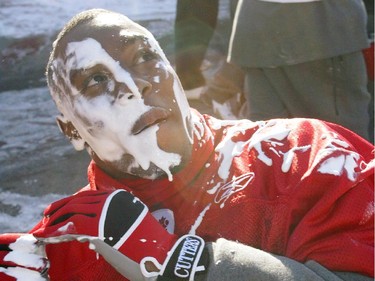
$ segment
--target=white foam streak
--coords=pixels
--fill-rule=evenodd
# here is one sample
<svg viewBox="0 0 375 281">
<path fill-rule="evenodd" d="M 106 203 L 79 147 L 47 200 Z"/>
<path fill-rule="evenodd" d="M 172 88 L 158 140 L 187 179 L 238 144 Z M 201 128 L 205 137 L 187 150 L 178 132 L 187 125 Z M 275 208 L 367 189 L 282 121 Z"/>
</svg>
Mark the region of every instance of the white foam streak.
<svg viewBox="0 0 375 281">
<path fill-rule="evenodd" d="M 350 181 L 354 181 L 357 177 L 357 173 L 355 172 L 355 168 L 358 167 L 357 160 L 359 159 L 359 155 L 352 153 L 354 154 L 344 155 L 340 155 L 336 157 L 331 157 L 325 160 L 320 166 L 318 170 L 320 173 L 325 174 L 329 174 L 333 175 L 338 176 L 342 175 L 344 171 L 346 172 L 347 176 Z"/>
<path fill-rule="evenodd" d="M 89 143 L 91 147 L 99 156 L 102 160 L 113 161 L 120 160 L 124 154 L 131 154 L 135 159 L 132 167 L 142 167 L 145 171 L 149 168 L 151 163 L 153 163 L 167 174 L 169 179 L 172 180 L 172 175 L 169 169 L 179 164 L 181 160 L 181 156 L 173 153 L 168 153 L 160 149 L 157 142 L 157 136 L 158 126 L 153 126 L 143 131 L 137 135 L 133 135 L 131 132 L 132 127 L 141 115 L 152 108 L 146 105 L 142 99 L 135 99 L 129 100 L 127 105 L 112 105 L 109 96 L 100 96 L 90 101 L 81 96 L 76 109 L 82 116 L 86 116 L 90 120 L 98 120 L 88 130 L 83 126 L 77 125 L 82 137 Z M 71 118 L 76 119 L 73 115 Z M 80 124 L 77 119 L 76 123 Z"/>
<path fill-rule="evenodd" d="M 70 67 L 70 70 L 75 69 L 86 69 L 94 66 L 100 64 L 105 65 L 114 76 L 117 81 L 126 84 L 131 91 L 131 92 L 139 98 L 141 98 L 141 95 L 136 85 L 129 72 L 122 68 L 119 62 L 114 60 L 102 47 L 100 43 L 95 40 L 91 38 L 88 38 L 79 42 L 72 42 L 68 43 L 66 50 L 66 57 L 69 58 L 66 66 Z"/>
<path fill-rule="evenodd" d="M 208 204 L 205 208 L 199 215 L 196 220 L 194 224 L 191 228 L 189 232 L 189 234 L 194 235 L 196 234 L 196 231 L 197 229 L 200 225 L 201 224 L 206 213 L 210 208 L 211 206 L 211 204 Z"/>
<path fill-rule="evenodd" d="M 45 281 L 48 279 L 43 278 L 39 273 L 39 272 L 25 268 L 17 267 L 9 267 L 7 268 L 0 268 L 0 272 L 2 272 L 16 279 L 16 281 Z"/>
</svg>

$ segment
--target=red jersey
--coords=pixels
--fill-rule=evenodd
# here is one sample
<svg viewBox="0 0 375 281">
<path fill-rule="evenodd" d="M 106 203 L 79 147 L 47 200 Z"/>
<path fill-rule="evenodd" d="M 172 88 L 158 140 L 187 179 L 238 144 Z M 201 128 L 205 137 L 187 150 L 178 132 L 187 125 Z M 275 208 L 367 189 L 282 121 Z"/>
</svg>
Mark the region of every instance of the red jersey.
<svg viewBox="0 0 375 281">
<path fill-rule="evenodd" d="M 208 241 L 214 241 L 221 237 L 246 244 L 274 254 L 283 255 L 301 262 L 314 260 L 331 270 L 353 272 L 373 276 L 374 240 L 374 181 L 374 146 L 363 139 L 338 125 L 310 119 L 277 119 L 269 121 L 252 122 L 247 120 L 224 121 L 192 111 L 195 137 L 193 154 L 190 163 L 173 176 L 172 182 L 166 178 L 153 180 L 137 179 L 119 181 L 107 176 L 93 161 L 88 168 L 89 185 L 83 189 L 100 190 L 118 188 L 126 189 L 142 200 L 168 230 L 180 235 L 188 233 L 196 234 Z M 93 276 L 106 276 L 112 280 L 122 280 L 110 266 L 92 254 L 94 261 L 86 261 Z M 61 272 L 51 259 L 51 280 Z M 62 245 L 53 245 L 46 249 L 49 257 L 59 250 Z M 80 245 L 76 245 L 77 251 L 91 251 Z"/>
</svg>

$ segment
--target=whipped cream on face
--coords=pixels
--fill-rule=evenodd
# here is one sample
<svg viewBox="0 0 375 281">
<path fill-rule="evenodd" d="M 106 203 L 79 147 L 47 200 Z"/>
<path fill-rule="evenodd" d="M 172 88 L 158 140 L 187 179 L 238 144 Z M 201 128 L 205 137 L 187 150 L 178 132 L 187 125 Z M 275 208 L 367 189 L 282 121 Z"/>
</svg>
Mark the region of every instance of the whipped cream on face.
<svg viewBox="0 0 375 281">
<path fill-rule="evenodd" d="M 99 42 L 89 37 L 81 41 L 67 43 L 66 55 L 67 60 L 64 66 L 66 70 L 63 79 L 72 90 L 72 99 L 65 99 L 61 101 L 64 115 L 75 125 L 81 136 L 97 154 L 101 159 L 113 162 L 121 159 L 124 153 L 129 154 L 135 158 L 134 163 L 128 168 L 139 167 L 145 170 L 149 168 L 151 163 L 163 170 L 168 176 L 169 180 L 173 180 L 170 169 L 181 163 L 181 155 L 165 152 L 158 147 L 157 138 L 158 125 L 152 126 L 136 135 L 131 134 L 131 129 L 140 116 L 152 108 L 145 104 L 134 81 L 129 72 L 122 68 L 119 62 L 114 60 L 102 47 Z M 72 70 L 89 68 L 101 63 L 113 74 L 115 81 L 125 83 L 132 93 L 119 93 L 117 97 L 105 94 L 89 99 L 80 94 L 78 90 L 70 82 L 68 78 Z M 183 103 L 182 91 L 174 81 L 175 97 L 183 115 L 186 132 L 188 132 L 186 121 L 190 114 L 187 102 Z M 87 120 L 91 120 L 90 127 L 82 123 L 81 119 L 76 117 L 76 113 Z M 165 61 L 165 68 L 175 76 L 174 72 L 168 61 Z M 61 59 L 56 59 L 55 65 L 61 65 Z M 130 95 L 134 95 L 133 99 L 126 99 Z"/>
<path fill-rule="evenodd" d="M 132 127 L 142 114 L 151 109 L 151 107 L 144 104 L 143 99 L 135 99 L 127 100 L 127 104 L 111 104 L 111 98 L 105 94 L 89 100 L 82 96 L 77 99 L 76 108 L 80 115 L 85 116 L 90 120 L 95 120 L 91 127 L 79 126 L 80 122 L 76 122 L 79 131 L 81 135 L 90 145 L 102 160 L 115 161 L 120 160 L 124 153 L 131 154 L 135 159 L 136 162 L 131 167 L 142 167 L 145 171 L 149 168 L 151 163 L 153 163 L 165 172 L 171 177 L 169 168 L 180 164 L 181 157 L 177 154 L 165 152 L 158 147 L 156 134 L 159 128 L 158 126 L 153 126 L 136 135 L 131 134 Z"/>
<path fill-rule="evenodd" d="M 67 46 L 66 50 L 67 64 L 66 66 L 70 69 L 83 69 L 92 67 L 98 64 L 105 65 L 114 76 L 114 77 L 118 82 L 126 84 L 134 95 L 141 99 L 141 95 L 136 85 L 129 72 L 122 68 L 119 62 L 114 60 L 102 47 L 100 43 L 90 37 L 84 40 L 79 42 L 70 42 Z M 75 91 L 76 95 L 80 92 Z"/>
</svg>

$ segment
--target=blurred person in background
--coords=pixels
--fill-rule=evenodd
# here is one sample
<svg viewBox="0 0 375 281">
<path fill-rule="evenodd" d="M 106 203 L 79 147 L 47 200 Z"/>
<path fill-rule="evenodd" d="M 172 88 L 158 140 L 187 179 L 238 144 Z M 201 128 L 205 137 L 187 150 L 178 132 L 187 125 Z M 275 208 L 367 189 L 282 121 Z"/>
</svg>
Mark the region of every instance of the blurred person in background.
<svg viewBox="0 0 375 281">
<path fill-rule="evenodd" d="M 367 20 L 365 7 L 362 0 L 255 0 L 240 0 L 237 7 L 231 38 L 228 61 L 243 66 L 245 73 L 244 91 L 248 104 L 248 118 L 254 121 L 274 118 L 307 117 L 320 119 L 340 124 L 356 132 L 368 140 L 370 116 L 368 111 L 370 99 L 370 95 L 367 89 L 367 79 L 366 67 L 362 51 L 368 47 L 369 43 L 366 26 Z"/>
<path fill-rule="evenodd" d="M 178 75 L 185 90 L 186 95 L 190 102 L 199 99 L 210 108 L 212 108 L 212 114 L 221 119 L 233 119 L 246 117 L 246 109 L 244 108 L 243 85 L 244 74 L 241 68 L 235 64 L 226 62 L 230 32 L 233 18 L 238 0 L 232 0 L 228 1 L 228 7 L 230 18 L 219 31 L 217 26 L 219 6 L 220 0 L 214 0 L 203 1 L 197 0 L 177 0 L 175 27 L 175 67 Z M 207 54 L 216 38 L 218 42 L 215 47 L 216 53 L 214 57 L 208 58 Z M 208 69 L 204 69 L 205 58 L 210 65 Z"/>
</svg>

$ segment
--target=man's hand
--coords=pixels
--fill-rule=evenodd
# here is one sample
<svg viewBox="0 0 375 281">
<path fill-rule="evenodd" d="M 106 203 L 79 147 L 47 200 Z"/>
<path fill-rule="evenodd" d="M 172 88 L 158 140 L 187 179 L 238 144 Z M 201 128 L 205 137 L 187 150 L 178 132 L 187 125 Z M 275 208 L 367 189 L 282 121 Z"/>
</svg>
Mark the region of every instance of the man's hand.
<svg viewBox="0 0 375 281">
<path fill-rule="evenodd" d="M 46 210 L 42 228 L 32 234 L 38 237 L 46 238 L 74 234 L 83 236 L 83 241 L 87 241 L 92 244 L 91 248 L 100 253 L 119 272 L 129 279 L 129 276 L 120 269 L 111 261 L 117 260 L 110 257 L 111 252 L 99 246 L 98 242 L 103 241 L 108 245 L 117 250 L 126 257 L 125 262 L 125 267 L 138 267 L 134 270 L 142 271 L 142 275 L 150 280 L 155 280 L 160 275 L 177 280 L 191 280 L 196 272 L 205 270 L 199 264 L 204 248 L 204 242 L 201 238 L 192 235 L 184 236 L 178 240 L 176 236 L 168 233 L 151 214 L 146 206 L 137 198 L 130 193 L 122 190 L 114 191 L 84 191 L 51 204 Z M 149 272 L 153 267 L 157 272 Z M 126 259 L 132 261 L 126 265 Z M 188 268 L 182 268 L 188 264 Z"/>
<path fill-rule="evenodd" d="M 33 235 L 29 234 L 11 233 L 13 234 L 0 234 L 0 280 L 4 281 L 25 280 L 48 280 L 48 274 L 49 263 L 45 256 L 44 246 L 39 244 Z"/>
</svg>

